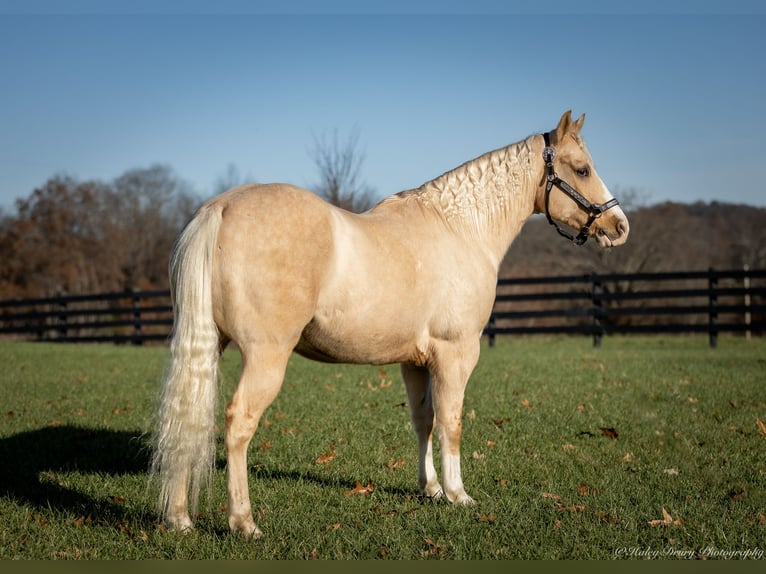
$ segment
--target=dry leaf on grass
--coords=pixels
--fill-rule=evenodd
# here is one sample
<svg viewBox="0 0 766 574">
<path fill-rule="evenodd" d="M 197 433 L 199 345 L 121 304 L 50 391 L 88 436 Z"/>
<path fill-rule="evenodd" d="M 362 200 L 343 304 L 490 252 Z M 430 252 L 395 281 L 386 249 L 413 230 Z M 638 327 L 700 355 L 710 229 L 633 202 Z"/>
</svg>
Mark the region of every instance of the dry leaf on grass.
<svg viewBox="0 0 766 574">
<path fill-rule="evenodd" d="M 766 423 L 765 423 L 759 418 L 757 418 L 756 421 L 758 427 L 761 434 L 765 436 L 766 436 Z"/>
<path fill-rule="evenodd" d="M 615 439 L 618 438 L 618 434 L 616 430 L 614 428 L 610 427 L 600 427 L 600 430 L 604 436 Z"/>
<path fill-rule="evenodd" d="M 425 537 L 424 540 L 428 546 L 428 547 L 420 552 L 421 556 L 425 557 L 428 556 L 438 556 L 445 550 L 445 546 L 443 544 L 439 544 L 433 541 L 431 538 Z"/>
<path fill-rule="evenodd" d="M 357 494 L 364 495 L 371 493 L 375 490 L 372 482 L 368 480 L 368 483 L 365 487 L 360 481 L 356 481 L 356 487 L 343 493 L 348 496 Z"/>
<path fill-rule="evenodd" d="M 335 447 L 333 443 L 330 443 L 328 447 L 328 451 L 323 454 L 316 459 L 316 463 L 323 464 L 332 461 L 335 457 Z"/>
<path fill-rule="evenodd" d="M 662 510 L 663 518 L 661 519 L 651 520 L 647 522 L 650 527 L 667 526 L 680 526 L 684 524 L 684 521 L 679 517 L 673 519 L 670 513 L 669 514 L 663 506 Z"/>
<path fill-rule="evenodd" d="M 557 502 L 556 509 L 557 512 L 568 512 L 573 513 L 578 512 L 582 512 L 586 509 L 586 505 L 578 504 L 565 505 Z"/>
</svg>

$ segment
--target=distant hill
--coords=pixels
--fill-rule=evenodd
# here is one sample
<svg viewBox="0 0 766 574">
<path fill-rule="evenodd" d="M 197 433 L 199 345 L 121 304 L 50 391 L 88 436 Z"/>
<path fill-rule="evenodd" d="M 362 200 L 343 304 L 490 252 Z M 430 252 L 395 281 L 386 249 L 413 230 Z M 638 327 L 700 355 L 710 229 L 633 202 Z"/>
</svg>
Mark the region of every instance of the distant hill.
<svg viewBox="0 0 766 574">
<path fill-rule="evenodd" d="M 704 270 L 710 267 L 721 269 L 739 269 L 746 264 L 753 268 L 766 268 L 766 208 L 716 202 L 687 204 L 667 202 L 633 210 L 627 213 L 631 227 L 629 241 L 621 247 L 602 251 L 592 240 L 580 248 L 560 237 L 543 216 L 535 216 L 529 220 L 509 250 L 501 266 L 501 277 L 516 277 L 565 274 L 686 270 Z"/>
</svg>

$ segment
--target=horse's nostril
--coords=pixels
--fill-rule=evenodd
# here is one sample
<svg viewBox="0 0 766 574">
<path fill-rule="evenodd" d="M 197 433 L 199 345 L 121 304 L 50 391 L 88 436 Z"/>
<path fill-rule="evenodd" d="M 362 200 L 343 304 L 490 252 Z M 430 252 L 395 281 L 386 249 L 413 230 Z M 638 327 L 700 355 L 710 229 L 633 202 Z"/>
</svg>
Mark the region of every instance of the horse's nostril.
<svg viewBox="0 0 766 574">
<path fill-rule="evenodd" d="M 625 221 L 621 221 L 617 224 L 616 229 L 620 237 L 621 236 L 626 235 L 628 231 L 628 226 L 626 222 Z"/>
</svg>

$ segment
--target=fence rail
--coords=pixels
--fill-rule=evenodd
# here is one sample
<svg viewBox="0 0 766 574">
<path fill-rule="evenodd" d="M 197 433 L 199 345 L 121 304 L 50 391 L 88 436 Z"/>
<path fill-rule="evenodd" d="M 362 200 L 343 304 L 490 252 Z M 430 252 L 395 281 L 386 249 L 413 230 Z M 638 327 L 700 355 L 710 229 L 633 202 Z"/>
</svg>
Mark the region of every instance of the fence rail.
<svg viewBox="0 0 766 574">
<path fill-rule="evenodd" d="M 55 297 L 0 301 L 0 336 L 13 336 L 41 341 L 70 342 L 104 342 L 142 344 L 148 341 L 163 341 L 167 339 L 173 323 L 173 317 L 169 291 L 165 290 L 147 291 L 134 291 L 80 295 L 67 295 L 62 293 Z"/>
<path fill-rule="evenodd" d="M 549 277 L 499 279 L 495 305 L 485 333 L 492 347 L 498 334 L 573 333 L 593 336 L 594 346 L 600 346 L 604 335 L 618 333 L 708 333 L 710 347 L 716 347 L 719 332 L 739 332 L 749 336 L 766 332 L 766 271 L 745 269 L 740 270 L 621 274 L 592 274 Z"/>
<path fill-rule="evenodd" d="M 604 335 L 616 333 L 707 333 L 711 347 L 716 347 L 719 333 L 736 332 L 749 336 L 766 332 L 766 270 L 737 270 L 721 271 L 711 269 L 707 271 L 627 274 L 597 274 L 499 279 L 495 305 L 485 332 L 492 347 L 498 335 L 520 334 L 559 333 L 591 335 L 595 346 L 599 346 Z M 0 301 L 0 336 L 45 341 L 70 342 L 105 342 L 139 344 L 149 341 L 166 341 L 173 323 L 169 291 L 135 291 L 86 295 L 65 295 L 36 299 Z"/>
</svg>

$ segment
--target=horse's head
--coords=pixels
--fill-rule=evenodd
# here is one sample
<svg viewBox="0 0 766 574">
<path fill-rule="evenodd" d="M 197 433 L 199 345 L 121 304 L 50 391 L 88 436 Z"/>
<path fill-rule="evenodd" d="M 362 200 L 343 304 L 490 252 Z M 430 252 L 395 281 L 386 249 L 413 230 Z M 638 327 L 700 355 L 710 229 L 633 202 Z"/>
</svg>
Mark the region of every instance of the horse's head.
<svg viewBox="0 0 766 574">
<path fill-rule="evenodd" d="M 596 172 L 590 155 L 580 133 L 585 117 L 584 113 L 577 121 L 572 121 L 571 110 L 563 114 L 555 131 L 544 134 L 545 146 L 542 153 L 545 165 L 536 203 L 536 211 L 545 213 L 550 223 L 555 226 L 559 233 L 580 245 L 593 236 L 603 248 L 624 244 L 629 232 L 629 223 L 624 213 Z M 579 231 L 574 235 L 561 228 L 560 223 Z"/>
</svg>

